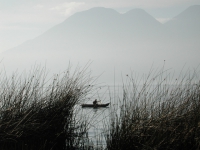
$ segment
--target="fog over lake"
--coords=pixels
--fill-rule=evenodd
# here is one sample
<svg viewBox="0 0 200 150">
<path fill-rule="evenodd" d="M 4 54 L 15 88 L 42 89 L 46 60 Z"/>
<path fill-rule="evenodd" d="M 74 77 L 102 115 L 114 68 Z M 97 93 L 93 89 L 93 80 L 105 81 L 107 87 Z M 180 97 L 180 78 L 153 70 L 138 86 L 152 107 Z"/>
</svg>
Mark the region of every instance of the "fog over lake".
<svg viewBox="0 0 200 150">
<path fill-rule="evenodd" d="M 25 69 L 27 70 L 32 66 L 39 64 L 46 67 L 51 72 L 58 73 L 65 70 L 68 66 L 70 62 L 74 67 L 78 65 L 84 67 L 88 62 L 91 63 L 88 70 L 91 70 L 93 76 L 99 76 L 99 82 L 107 84 L 113 84 L 113 82 L 121 82 L 122 78 L 124 77 L 132 71 L 141 74 L 148 73 L 152 65 L 155 70 L 164 66 L 168 69 L 179 72 L 185 65 L 185 69 L 193 71 L 200 63 L 199 55 L 200 53 L 200 5 L 194 5 L 189 7 L 165 23 L 162 23 L 148 13 L 143 9 L 132 9 L 123 14 L 111 8 L 97 7 L 75 13 L 62 22 L 51 28 L 42 34 L 15 47 L 7 50 L 1 53 L 1 66 L 6 70 L 8 74 L 16 70 L 21 71 Z"/>
<path fill-rule="evenodd" d="M 76 120 L 86 119 L 89 123 L 88 134 L 94 143 L 98 141 L 96 137 L 108 130 L 110 122 L 115 113 L 120 116 L 126 108 L 133 112 L 144 105 L 146 110 L 150 109 L 154 110 L 158 105 L 164 108 L 160 103 L 170 100 L 184 101 L 193 98 L 190 94 L 194 94 L 198 84 L 194 84 L 190 82 L 199 82 L 200 68 L 200 2 L 193 0 L 189 1 L 185 0 L 162 1 L 152 0 L 145 1 L 137 0 L 132 1 L 128 0 L 95 0 L 97 1 L 87 0 L 71 1 L 59 0 L 55 1 L 49 0 L 31 1 L 17 0 L 4 1 L 0 0 L 0 73 L 2 98 L 6 102 L 6 96 L 10 97 L 14 92 L 19 91 L 20 93 L 18 97 L 23 94 L 23 90 L 32 86 L 39 95 L 39 101 L 47 97 L 45 94 L 52 91 L 48 83 L 53 82 L 52 93 L 50 97 L 54 101 L 54 93 L 57 96 L 64 94 L 65 89 L 70 96 L 83 95 L 73 108 L 76 115 Z M 82 109 L 81 104 L 92 104 L 95 99 L 100 100 L 99 104 L 110 103 L 108 107 L 104 108 L 93 109 L 93 107 Z M 152 107 L 146 109 L 146 99 Z M 81 69 L 86 70 L 86 75 L 79 72 Z M 72 71 L 70 75 L 66 72 L 66 68 Z M 87 82 L 87 77 L 95 82 Z M 104 138 L 101 145 L 106 146 Z M 194 127 L 190 130 L 186 124 L 188 131 L 193 131 Z M 186 107 L 188 112 L 191 104 Z M 174 102 L 168 108 L 175 106 Z M 40 83 L 37 77 L 42 78 Z M 26 92 L 23 100 L 26 101 Z M 64 89 L 59 91 L 59 86 Z M 50 73 L 45 77 L 45 73 Z M 87 90 L 80 91 L 82 88 Z M 131 107 L 125 107 L 130 104 Z M 1 101 L 0 105 L 4 106 Z M 67 100 L 69 98 L 62 97 Z M 26 85 L 23 89 L 23 84 Z M 63 74 L 65 78 L 62 79 Z"/>
</svg>

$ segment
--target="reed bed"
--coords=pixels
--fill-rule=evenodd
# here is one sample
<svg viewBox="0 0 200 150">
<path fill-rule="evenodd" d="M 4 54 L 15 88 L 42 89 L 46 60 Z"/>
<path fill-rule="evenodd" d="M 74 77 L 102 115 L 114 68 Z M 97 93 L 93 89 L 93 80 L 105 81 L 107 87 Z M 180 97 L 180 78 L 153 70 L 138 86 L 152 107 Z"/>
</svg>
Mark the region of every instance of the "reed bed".
<svg viewBox="0 0 200 150">
<path fill-rule="evenodd" d="M 140 80 L 132 76 L 127 76 L 127 84 L 124 85 L 123 91 L 123 99 L 119 100 L 120 112 L 116 112 L 117 108 L 113 107 L 109 124 L 109 126 L 106 131 L 106 137 L 105 135 L 108 150 L 126 150 L 134 149 L 143 150 L 152 149 L 156 150 L 167 149 L 182 149 L 193 150 L 200 149 L 200 83 L 198 74 L 195 70 L 192 74 L 188 73 L 183 75 L 182 73 L 176 78 L 163 70 L 155 74 L 151 73 Z"/>
<path fill-rule="evenodd" d="M 90 85 L 92 81 L 90 73 L 86 71 L 87 67 L 82 69 L 78 68 L 72 72 L 70 67 L 62 74 L 53 76 L 53 78 L 47 80 L 46 68 L 36 67 L 29 72 L 24 72 L 20 75 L 14 73 L 11 77 L 7 77 L 5 74 L 1 73 L 0 86 L 0 149 L 11 150 L 34 150 L 38 149 L 45 150 L 49 150 L 75 149 L 80 148 L 85 149 L 85 144 L 90 141 L 87 137 L 88 124 L 86 120 L 77 120 L 76 117 L 77 110 L 75 109 L 76 105 L 84 101 L 85 96 L 91 91 Z"/>
<path fill-rule="evenodd" d="M 115 99 L 111 100 L 109 119 L 101 121 L 105 123 L 105 131 L 98 135 L 95 144 L 88 138 L 88 131 L 90 124 L 90 118 L 86 116 L 80 117 L 82 111 L 77 106 L 86 101 L 88 95 L 92 95 L 93 84 L 94 80 L 91 78 L 86 66 L 82 71 L 79 67 L 72 72 L 70 67 L 62 74 L 53 76 L 51 79 L 47 80 L 48 76 L 46 72 L 45 68 L 34 68 L 29 72 L 24 72 L 20 75 L 14 73 L 10 78 L 4 74 L 0 74 L 0 149 L 11 150 L 49 150 L 80 149 L 84 150 L 101 149 L 113 150 L 136 149 L 159 149 L 200 149 L 200 85 L 199 74 L 195 71 L 191 74 L 181 74 L 176 78 L 172 75 L 163 69 L 155 73 L 151 70 L 149 74 L 140 79 L 131 75 L 127 75 L 126 84 L 123 85 L 123 97 L 118 99 L 114 96 Z M 105 135 L 106 146 L 103 137 Z M 118 105 L 112 105 L 117 103 L 118 100 Z"/>
</svg>

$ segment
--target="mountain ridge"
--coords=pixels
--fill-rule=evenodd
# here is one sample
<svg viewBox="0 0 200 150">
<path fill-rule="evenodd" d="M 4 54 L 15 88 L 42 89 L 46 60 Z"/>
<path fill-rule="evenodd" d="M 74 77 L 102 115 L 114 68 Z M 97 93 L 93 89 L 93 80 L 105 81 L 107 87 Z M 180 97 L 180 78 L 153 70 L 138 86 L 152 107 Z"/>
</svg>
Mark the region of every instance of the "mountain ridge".
<svg viewBox="0 0 200 150">
<path fill-rule="evenodd" d="M 188 27 L 183 24 L 183 28 L 178 29 L 179 25 L 179 22 L 174 25 L 173 21 L 164 24 L 164 25 L 160 23 L 154 18 L 145 11 L 141 9 L 134 9 L 129 11 L 124 14 L 121 14 L 114 10 L 110 8 L 96 7 L 98 8 L 92 8 L 88 10 L 76 13 L 61 23 L 46 31 L 46 32 L 32 40 L 30 40 L 19 46 L 9 50 L 16 51 L 30 51 L 34 48 L 33 52 L 38 51 L 47 51 L 53 48 L 57 50 L 62 49 L 67 51 L 67 49 L 73 50 L 78 49 L 77 44 L 80 45 L 87 46 L 91 43 L 97 44 L 98 46 L 102 45 L 106 46 L 105 42 L 110 43 L 115 43 L 122 42 L 128 44 L 143 40 L 161 40 L 159 39 L 167 40 L 172 37 L 174 38 L 184 37 L 185 31 Z M 191 12 L 191 9 L 195 7 L 195 11 L 200 11 L 200 6 L 192 6 L 187 9 L 178 15 L 179 16 L 188 12 Z M 198 32 L 194 32 L 187 30 L 192 38 L 193 35 L 198 36 Z M 175 32 L 177 35 L 173 35 Z M 200 16 L 200 14 L 197 15 Z"/>
<path fill-rule="evenodd" d="M 200 64 L 199 56 L 200 44 L 200 35 L 199 31 L 198 20 L 193 17 L 193 26 L 190 26 L 182 21 L 174 22 L 176 23 L 161 24 L 145 11 L 140 9 L 132 10 L 124 14 L 120 14 L 114 10 L 107 8 L 94 8 L 89 10 L 77 13 L 73 15 L 61 23 L 55 26 L 36 38 L 28 41 L 17 47 L 11 49 L 4 52 L 4 62 L 7 61 L 9 65 L 7 68 L 16 68 L 14 67 L 26 68 L 35 63 L 44 61 L 48 63 L 50 62 L 51 69 L 54 68 L 62 70 L 64 65 L 70 62 L 75 65 L 78 61 L 81 64 L 90 60 L 95 63 L 92 70 L 95 70 L 97 75 L 101 74 L 103 72 L 111 72 L 105 76 L 110 76 L 109 82 L 113 80 L 113 68 L 115 67 L 122 72 L 131 71 L 127 68 L 133 68 L 137 70 L 148 70 L 151 64 L 162 64 L 164 59 L 167 65 L 174 68 L 180 64 L 179 68 L 186 63 L 193 66 Z M 185 11 L 189 17 L 185 17 L 190 19 L 191 11 Z M 199 7 L 195 7 L 195 9 L 199 9 Z"/>
<path fill-rule="evenodd" d="M 200 34 L 200 29 L 199 31 L 200 23 L 200 5 L 193 5 L 195 6 L 191 6 L 185 10 L 181 13 L 176 16 L 169 21 L 164 24 L 167 28 L 171 30 L 171 32 L 177 35 L 180 35 L 180 37 L 188 37 L 192 38 L 193 37 L 198 38 Z"/>
</svg>

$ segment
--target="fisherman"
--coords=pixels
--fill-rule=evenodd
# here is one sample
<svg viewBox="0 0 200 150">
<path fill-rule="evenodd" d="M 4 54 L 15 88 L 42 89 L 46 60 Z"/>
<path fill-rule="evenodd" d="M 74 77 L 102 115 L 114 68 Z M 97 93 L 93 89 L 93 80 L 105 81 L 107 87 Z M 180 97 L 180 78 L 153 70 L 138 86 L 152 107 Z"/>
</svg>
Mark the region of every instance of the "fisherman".
<svg viewBox="0 0 200 150">
<path fill-rule="evenodd" d="M 96 98 L 94 102 L 93 100 L 93 105 L 97 105 L 98 102 Z"/>
</svg>

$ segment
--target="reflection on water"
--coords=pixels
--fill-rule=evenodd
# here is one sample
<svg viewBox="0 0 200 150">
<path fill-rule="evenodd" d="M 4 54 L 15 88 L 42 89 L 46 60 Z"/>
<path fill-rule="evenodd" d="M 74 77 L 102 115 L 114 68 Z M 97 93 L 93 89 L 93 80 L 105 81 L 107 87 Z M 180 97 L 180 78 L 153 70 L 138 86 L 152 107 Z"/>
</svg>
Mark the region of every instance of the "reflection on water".
<svg viewBox="0 0 200 150">
<path fill-rule="evenodd" d="M 106 107 L 104 108 L 83 108 L 79 109 L 81 110 L 80 116 L 85 119 L 89 122 L 88 126 L 89 130 L 88 131 L 88 135 L 91 141 L 96 145 L 98 142 L 101 145 L 105 145 L 105 138 L 103 134 L 105 131 L 106 127 L 108 124 L 110 111 L 110 107 Z"/>
</svg>

